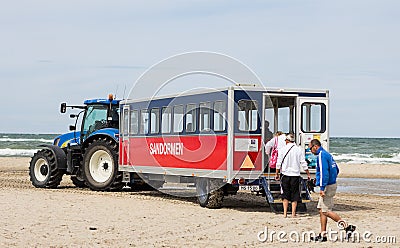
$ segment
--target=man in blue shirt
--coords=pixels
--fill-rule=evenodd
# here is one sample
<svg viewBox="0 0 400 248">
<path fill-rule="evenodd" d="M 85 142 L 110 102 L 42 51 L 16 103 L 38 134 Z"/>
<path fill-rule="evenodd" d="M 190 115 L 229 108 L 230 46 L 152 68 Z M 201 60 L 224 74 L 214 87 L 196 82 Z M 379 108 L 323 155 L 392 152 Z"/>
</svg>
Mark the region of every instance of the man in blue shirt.
<svg viewBox="0 0 400 248">
<path fill-rule="evenodd" d="M 311 152 L 317 156 L 316 175 L 316 186 L 320 186 L 320 195 L 317 207 L 319 209 L 321 226 L 321 233 L 313 240 L 323 242 L 327 241 L 326 233 L 327 225 L 327 219 L 328 217 L 338 223 L 338 226 L 342 227 L 346 232 L 346 236 L 349 238 L 354 231 L 356 227 L 352 225 L 348 225 L 339 215 L 332 211 L 333 205 L 333 197 L 335 196 L 337 187 L 336 181 L 339 169 L 331 154 L 322 148 L 320 141 L 317 139 L 313 139 L 309 145 Z"/>
</svg>

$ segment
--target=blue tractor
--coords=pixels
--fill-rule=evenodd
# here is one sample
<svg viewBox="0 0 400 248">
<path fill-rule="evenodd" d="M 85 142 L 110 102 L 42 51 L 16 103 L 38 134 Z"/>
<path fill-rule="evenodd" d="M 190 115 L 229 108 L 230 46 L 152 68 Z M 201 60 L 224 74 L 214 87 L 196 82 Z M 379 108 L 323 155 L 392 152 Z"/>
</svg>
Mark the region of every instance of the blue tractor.
<svg viewBox="0 0 400 248">
<path fill-rule="evenodd" d="M 81 111 L 77 114 L 71 114 L 70 117 L 75 119 L 75 125 L 70 126 L 70 132 L 56 137 L 52 145 L 41 145 L 42 149 L 35 153 L 31 160 L 29 170 L 30 180 L 35 187 L 42 188 L 56 188 L 61 182 L 63 175 L 70 175 L 73 183 L 79 187 L 88 187 L 93 190 L 101 191 L 110 190 L 118 190 L 123 187 L 122 178 L 122 173 L 118 171 L 119 141 L 119 100 L 115 100 L 111 93 L 107 99 L 100 99 L 86 100 L 83 106 L 69 106 L 65 103 L 61 103 L 61 113 L 66 113 L 67 108 L 76 109 Z M 76 130 L 79 118 L 83 113 L 83 116 L 80 130 Z"/>
</svg>

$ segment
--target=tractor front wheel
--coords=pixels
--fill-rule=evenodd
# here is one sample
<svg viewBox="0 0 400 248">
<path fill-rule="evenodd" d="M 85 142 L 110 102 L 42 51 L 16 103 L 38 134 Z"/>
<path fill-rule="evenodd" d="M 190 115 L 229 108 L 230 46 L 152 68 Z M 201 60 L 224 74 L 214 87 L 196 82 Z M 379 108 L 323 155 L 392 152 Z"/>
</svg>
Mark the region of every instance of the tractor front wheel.
<svg viewBox="0 0 400 248">
<path fill-rule="evenodd" d="M 52 152 L 52 151 L 47 149 L 43 149 L 34 154 L 30 162 L 29 170 L 30 180 L 35 187 L 42 188 L 55 188 L 60 184 L 63 175 L 63 171 L 58 169 L 56 163 L 56 158 Z"/>
</svg>

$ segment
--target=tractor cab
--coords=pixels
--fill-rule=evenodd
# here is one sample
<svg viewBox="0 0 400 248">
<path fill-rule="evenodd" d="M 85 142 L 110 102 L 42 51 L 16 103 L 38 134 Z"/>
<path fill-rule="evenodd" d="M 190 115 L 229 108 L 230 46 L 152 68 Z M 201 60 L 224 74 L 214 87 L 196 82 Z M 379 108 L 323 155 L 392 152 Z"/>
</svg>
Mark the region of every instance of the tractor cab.
<svg viewBox="0 0 400 248">
<path fill-rule="evenodd" d="M 91 100 L 87 100 L 83 103 L 86 105 L 86 108 L 82 122 L 81 129 L 81 143 L 94 133 L 99 130 L 107 128 L 119 129 L 119 106 L 118 108 L 119 101 L 111 99 L 93 99 Z"/>
<path fill-rule="evenodd" d="M 91 136 L 100 132 L 105 133 L 117 140 L 117 136 L 119 127 L 119 100 L 113 99 L 113 95 L 111 93 L 107 99 L 95 99 L 85 100 L 83 106 L 76 106 L 68 105 L 62 102 L 60 112 L 65 114 L 67 107 L 74 109 L 83 109 L 77 114 L 71 114 L 70 118 L 76 118 L 75 125 L 71 125 L 69 129 L 74 132 L 59 136 L 56 140 L 61 139 L 59 143 L 61 148 L 62 148 L 69 144 L 82 144 Z M 77 131 L 78 120 L 82 113 L 83 115 L 80 131 Z"/>
</svg>

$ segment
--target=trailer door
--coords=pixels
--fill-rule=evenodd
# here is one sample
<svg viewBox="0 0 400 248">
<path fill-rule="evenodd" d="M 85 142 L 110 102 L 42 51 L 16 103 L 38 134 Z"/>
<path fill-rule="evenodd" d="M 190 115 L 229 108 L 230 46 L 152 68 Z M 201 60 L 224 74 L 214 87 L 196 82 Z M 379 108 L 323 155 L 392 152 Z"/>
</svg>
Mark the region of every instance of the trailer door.
<svg viewBox="0 0 400 248">
<path fill-rule="evenodd" d="M 273 138 L 273 134 L 279 131 L 286 133 L 294 133 L 297 131 L 296 126 L 296 112 L 297 94 L 265 93 L 263 99 L 263 114 L 262 131 L 263 148 L 262 153 L 264 157 L 263 159 L 265 168 L 268 164 L 269 156 L 266 155 L 265 146 L 264 146 L 267 142 Z"/>
<path fill-rule="evenodd" d="M 129 147 L 130 119 L 130 106 L 128 105 L 124 105 L 123 107 L 122 116 L 121 121 L 122 119 L 120 130 L 120 140 L 121 138 L 120 145 L 120 159 L 119 164 L 122 165 L 127 165 L 129 162 L 128 155 L 129 157 Z"/>
<path fill-rule="evenodd" d="M 323 148 L 327 150 L 329 149 L 329 114 L 328 98 L 302 97 L 298 97 L 297 100 L 297 132 L 298 137 L 297 142 L 300 146 L 304 148 L 306 152 L 306 158 L 313 155 L 309 152 L 308 146 L 309 142 L 313 139 L 318 139 L 321 143 Z M 309 167 L 313 167 L 315 166 L 312 162 Z"/>
</svg>

